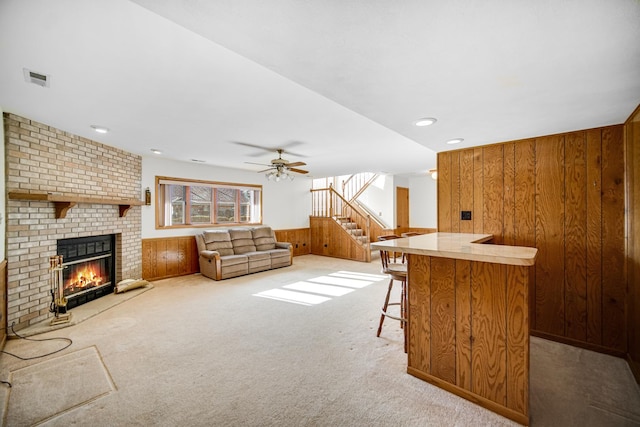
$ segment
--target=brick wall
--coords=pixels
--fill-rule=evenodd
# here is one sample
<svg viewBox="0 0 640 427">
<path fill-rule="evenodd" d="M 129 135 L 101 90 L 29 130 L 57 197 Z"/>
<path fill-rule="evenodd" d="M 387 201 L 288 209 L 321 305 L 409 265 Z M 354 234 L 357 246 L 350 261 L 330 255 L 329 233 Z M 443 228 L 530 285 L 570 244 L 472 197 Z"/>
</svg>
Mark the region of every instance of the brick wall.
<svg viewBox="0 0 640 427">
<path fill-rule="evenodd" d="M 107 234 L 116 234 L 117 261 L 116 280 L 141 277 L 142 269 L 141 236 L 141 206 L 133 206 L 123 218 L 119 217 L 118 205 L 87 204 L 79 203 L 68 211 L 65 218 L 56 219 L 53 203 L 7 199 L 7 286 L 8 325 L 15 323 L 16 331 L 50 317 L 49 257 L 56 254 L 56 243 L 58 239 Z M 141 199 L 141 157 L 16 115 L 5 113 L 4 118 L 7 191 L 42 193 L 50 192 L 70 195 L 112 199 Z"/>
</svg>

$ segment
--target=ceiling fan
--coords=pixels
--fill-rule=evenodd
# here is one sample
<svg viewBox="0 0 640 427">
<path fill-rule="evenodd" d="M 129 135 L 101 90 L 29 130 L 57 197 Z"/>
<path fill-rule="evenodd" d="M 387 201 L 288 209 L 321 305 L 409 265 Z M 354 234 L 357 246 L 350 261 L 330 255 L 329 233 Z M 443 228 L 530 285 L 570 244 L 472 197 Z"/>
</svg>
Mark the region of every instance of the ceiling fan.
<svg viewBox="0 0 640 427">
<path fill-rule="evenodd" d="M 260 173 L 266 173 L 265 176 L 270 180 L 281 181 L 279 180 L 288 178 L 293 181 L 294 177 L 293 172 L 301 174 L 307 174 L 309 171 L 297 168 L 300 166 L 304 166 L 307 164 L 299 161 L 297 162 L 290 162 L 282 158 L 284 151 L 282 148 L 276 149 L 279 158 L 271 160 L 271 164 L 266 164 L 250 162 L 244 162 L 248 164 L 254 164 L 268 167 L 267 169 L 257 172 Z"/>
</svg>

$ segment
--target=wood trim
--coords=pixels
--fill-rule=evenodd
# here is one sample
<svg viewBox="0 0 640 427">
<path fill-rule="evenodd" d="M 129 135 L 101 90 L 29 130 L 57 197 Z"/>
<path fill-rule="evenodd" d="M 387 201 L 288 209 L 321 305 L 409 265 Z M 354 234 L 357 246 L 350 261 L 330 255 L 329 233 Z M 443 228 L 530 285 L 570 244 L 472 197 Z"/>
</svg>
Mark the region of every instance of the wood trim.
<svg viewBox="0 0 640 427">
<path fill-rule="evenodd" d="M 6 341 L 7 321 L 7 260 L 5 259 L 0 262 L 0 350 L 3 349 Z"/>
<path fill-rule="evenodd" d="M 87 197 L 81 196 L 41 193 L 9 192 L 8 198 L 14 200 L 42 201 L 55 203 L 56 219 L 65 218 L 68 210 L 74 207 L 79 203 L 115 205 L 119 205 L 119 216 L 123 218 L 132 206 L 139 206 L 144 205 L 144 202 L 136 199 L 114 199 Z"/>
<path fill-rule="evenodd" d="M 462 397 L 471 402 L 528 427 L 529 423 L 529 419 L 528 416 L 500 405 L 490 400 L 477 395 L 461 387 L 451 384 L 436 377 L 410 367 L 407 367 L 407 373 L 432 384 L 447 391 Z"/>
<path fill-rule="evenodd" d="M 628 350 L 626 357 L 632 372 L 637 382 L 640 383 L 640 182 L 640 104 L 624 124 L 625 152 L 625 169 L 626 203 L 625 208 L 627 213 L 626 222 L 627 231 L 626 240 L 626 249 L 627 307 L 626 317 Z"/>
</svg>

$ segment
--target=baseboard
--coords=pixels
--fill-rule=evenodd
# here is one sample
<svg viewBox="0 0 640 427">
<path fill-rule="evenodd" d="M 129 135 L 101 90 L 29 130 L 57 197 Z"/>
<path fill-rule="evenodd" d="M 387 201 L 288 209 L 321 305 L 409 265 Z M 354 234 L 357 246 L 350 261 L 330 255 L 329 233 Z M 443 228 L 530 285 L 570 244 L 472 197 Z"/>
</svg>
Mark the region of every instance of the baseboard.
<svg viewBox="0 0 640 427">
<path fill-rule="evenodd" d="M 627 359 L 627 355 L 626 352 L 595 344 L 585 342 L 578 340 L 547 333 L 535 330 L 531 330 L 530 335 L 541 338 L 589 350 L 625 359 Z"/>
</svg>

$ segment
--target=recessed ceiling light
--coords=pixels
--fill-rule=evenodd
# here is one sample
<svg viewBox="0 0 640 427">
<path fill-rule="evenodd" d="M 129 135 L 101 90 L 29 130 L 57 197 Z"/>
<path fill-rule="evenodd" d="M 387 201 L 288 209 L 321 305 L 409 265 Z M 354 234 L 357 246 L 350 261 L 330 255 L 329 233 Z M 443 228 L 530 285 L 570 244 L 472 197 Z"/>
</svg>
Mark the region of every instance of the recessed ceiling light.
<svg viewBox="0 0 640 427">
<path fill-rule="evenodd" d="M 91 125 L 90 127 L 93 129 L 97 132 L 103 134 L 105 134 L 109 132 L 109 129 L 105 127 L 97 125 Z"/>
<path fill-rule="evenodd" d="M 453 139 L 446 141 L 447 144 L 457 144 L 462 142 L 465 140 L 462 138 L 457 138 Z"/>
<path fill-rule="evenodd" d="M 162 151 L 158 149 L 151 149 L 151 152 L 155 154 L 159 154 L 158 155 L 162 154 Z"/>
<path fill-rule="evenodd" d="M 415 122 L 415 125 L 421 127 L 428 126 L 433 124 L 438 120 L 434 118 L 421 118 Z"/>
</svg>

